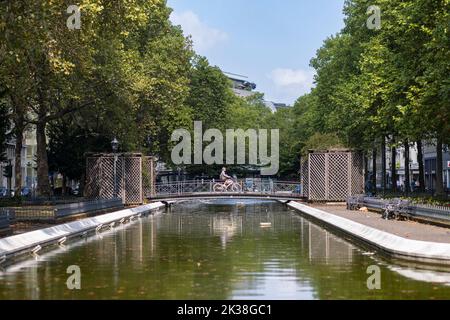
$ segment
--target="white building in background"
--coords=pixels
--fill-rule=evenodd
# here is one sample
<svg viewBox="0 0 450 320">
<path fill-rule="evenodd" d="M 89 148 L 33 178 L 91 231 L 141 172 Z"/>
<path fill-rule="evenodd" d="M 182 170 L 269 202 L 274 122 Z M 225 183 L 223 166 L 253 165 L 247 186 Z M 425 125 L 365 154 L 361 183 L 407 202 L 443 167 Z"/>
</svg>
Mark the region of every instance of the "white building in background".
<svg viewBox="0 0 450 320">
<path fill-rule="evenodd" d="M 28 187 L 32 189 L 36 188 L 37 184 L 36 159 L 36 155 L 37 147 L 35 130 L 27 130 L 24 134 L 23 146 L 21 153 L 21 163 L 22 181 L 20 181 L 20 187 Z M 7 144 L 7 152 L 6 150 L 7 161 L 0 164 L 0 187 L 7 187 L 7 178 L 3 176 L 4 168 L 10 162 L 13 167 L 12 170 L 13 175 L 11 181 L 11 188 L 14 189 L 17 184 L 15 180 L 15 153 L 16 143 L 15 139 L 11 139 Z"/>
<path fill-rule="evenodd" d="M 239 97 L 244 98 L 250 97 L 258 93 L 254 91 L 256 88 L 256 84 L 248 81 L 248 77 L 244 76 L 226 72 L 224 73 L 232 83 L 232 89 L 235 95 Z M 265 106 L 269 108 L 274 114 L 278 110 L 282 108 L 287 108 L 288 106 L 286 104 L 263 100 Z"/>
<path fill-rule="evenodd" d="M 37 188 L 37 166 L 36 159 L 37 155 L 37 151 L 36 130 L 30 130 L 25 133 L 25 140 L 24 144 L 25 148 L 25 156 L 22 161 L 22 175 L 23 179 L 22 186 L 26 186 L 33 189 Z"/>
<path fill-rule="evenodd" d="M 426 186 L 430 189 L 435 189 L 436 183 L 437 156 L 436 150 L 435 141 L 431 141 L 424 143 L 423 149 L 424 153 L 425 179 Z M 444 146 L 444 150 L 447 150 L 443 154 L 443 173 L 444 187 L 450 190 L 450 153 L 449 146 Z"/>
<path fill-rule="evenodd" d="M 399 186 L 405 186 L 405 174 L 408 169 L 410 173 L 410 182 L 417 181 L 419 180 L 419 166 L 417 145 L 415 144 L 410 147 L 410 155 L 409 168 L 405 170 L 405 149 L 403 146 L 396 148 L 396 173 Z M 434 190 L 436 185 L 436 161 L 437 157 L 436 152 L 436 146 L 431 142 L 427 142 L 423 141 L 423 156 L 425 176 L 425 188 L 428 190 Z M 443 155 L 443 173 L 444 187 L 450 189 L 450 152 L 446 151 Z M 387 186 L 390 187 L 391 181 L 391 167 L 392 159 L 390 147 L 386 146 L 386 174 Z M 382 165 L 380 148 L 377 153 L 377 187 L 381 189 L 382 183 L 382 178 L 381 171 Z M 372 161 L 370 158 L 368 163 L 369 172 L 373 172 L 372 165 Z"/>
<path fill-rule="evenodd" d="M 225 76 L 231 81 L 232 86 L 232 90 L 236 96 L 243 98 L 246 98 L 252 96 L 257 93 L 254 91 L 256 88 L 256 84 L 248 81 L 246 76 L 238 75 L 239 74 L 228 73 L 224 72 Z"/>
<path fill-rule="evenodd" d="M 396 165 L 395 163 L 398 185 L 404 187 L 406 178 L 405 159 L 405 149 L 403 146 L 396 149 Z M 409 163 L 410 181 L 418 180 L 419 176 L 419 172 L 418 155 L 417 148 L 415 145 L 410 147 L 410 159 Z M 386 184 L 388 188 L 390 188 L 391 180 L 392 155 L 390 147 L 386 146 L 385 152 L 386 156 Z M 381 152 L 380 148 L 377 152 L 377 187 L 381 189 L 382 183 L 382 167 Z M 369 158 L 369 172 L 373 172 L 372 160 Z"/>
</svg>

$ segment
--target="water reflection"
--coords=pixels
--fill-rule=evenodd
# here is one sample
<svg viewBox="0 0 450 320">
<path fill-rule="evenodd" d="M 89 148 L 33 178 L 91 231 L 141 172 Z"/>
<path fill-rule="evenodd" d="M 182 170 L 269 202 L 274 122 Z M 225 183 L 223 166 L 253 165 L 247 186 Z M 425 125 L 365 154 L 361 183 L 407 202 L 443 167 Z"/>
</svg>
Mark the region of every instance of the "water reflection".
<svg viewBox="0 0 450 320">
<path fill-rule="evenodd" d="M 220 237 L 222 248 L 226 248 L 227 243 L 232 240 L 233 236 L 238 233 L 242 233 L 242 217 L 233 215 L 228 216 L 220 216 L 212 218 L 212 226 L 213 234 Z"/>
<path fill-rule="evenodd" d="M 441 267 L 429 270 L 413 266 L 393 263 L 376 256 L 368 256 L 358 247 L 312 223 L 277 203 L 244 201 L 240 202 L 226 200 L 219 203 L 185 203 L 176 206 L 168 213 L 160 216 L 143 218 L 91 237 L 42 254 L 37 261 L 31 259 L 5 268 L 0 274 L 0 299 L 71 299 L 75 298 L 92 299 L 375 299 L 450 298 L 450 270 Z M 366 285 L 367 277 L 367 266 L 378 264 L 382 271 L 382 290 L 368 290 Z M 82 271 L 81 290 L 71 291 L 66 288 L 67 268 L 71 265 L 79 265 Z M 261 226 L 270 223 L 270 228 Z"/>
</svg>

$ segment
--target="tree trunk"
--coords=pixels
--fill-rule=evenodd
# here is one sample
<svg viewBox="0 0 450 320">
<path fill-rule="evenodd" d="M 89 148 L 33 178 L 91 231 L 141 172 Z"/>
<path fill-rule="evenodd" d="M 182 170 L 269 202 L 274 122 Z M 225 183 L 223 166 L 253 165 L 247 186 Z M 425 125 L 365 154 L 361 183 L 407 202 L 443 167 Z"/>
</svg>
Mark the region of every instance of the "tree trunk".
<svg viewBox="0 0 450 320">
<path fill-rule="evenodd" d="M 386 192 L 386 150 L 386 139 L 384 135 L 382 138 L 381 150 L 382 174 L 382 186 L 383 194 L 387 193 Z"/>
<path fill-rule="evenodd" d="M 418 191 L 421 193 L 424 193 L 425 191 L 425 174 L 423 156 L 423 149 L 422 140 L 418 140 L 417 143 L 418 156 L 419 174 L 419 187 Z"/>
<path fill-rule="evenodd" d="M 24 133 L 26 127 L 25 122 L 25 118 L 26 110 L 25 105 L 21 99 L 14 94 L 10 94 L 10 98 L 13 106 L 13 125 L 12 132 L 16 140 L 15 148 L 14 173 L 15 183 L 14 192 L 15 196 L 21 196 L 22 176 L 22 153 Z M 7 189 L 10 190 L 11 186 Z"/>
<path fill-rule="evenodd" d="M 36 127 L 37 151 L 37 174 L 38 186 L 37 191 L 38 195 L 45 196 L 49 196 L 50 194 L 49 174 L 48 163 L 46 137 L 45 129 L 47 124 L 39 122 Z"/>
<path fill-rule="evenodd" d="M 377 191 L 377 150 L 375 147 L 372 152 L 372 191 L 373 195 L 376 195 Z"/>
<path fill-rule="evenodd" d="M 78 196 L 85 196 L 84 192 L 85 190 L 85 180 L 86 178 L 85 173 L 85 169 L 81 175 L 80 182 L 79 180 Z"/>
<path fill-rule="evenodd" d="M 442 138 L 438 136 L 436 150 L 437 154 L 436 175 L 436 195 L 438 196 L 442 196 L 444 195 L 443 176 L 443 147 Z"/>
<path fill-rule="evenodd" d="M 67 183 L 66 179 L 67 179 L 65 174 L 62 173 L 61 176 L 62 174 L 62 184 L 61 195 L 64 196 L 66 195 L 66 183 Z"/>
<path fill-rule="evenodd" d="M 18 127 L 15 131 L 16 144 L 15 147 L 15 158 L 14 171 L 15 183 L 14 192 L 15 196 L 20 196 L 21 194 L 22 180 L 22 159 L 23 137 L 23 132 L 24 131 L 19 128 Z"/>
<path fill-rule="evenodd" d="M 395 145 L 393 145 L 391 149 L 391 178 L 392 190 L 394 194 L 397 190 L 397 184 L 396 165 L 396 149 Z M 393 138 L 391 143 L 395 144 L 395 138 Z"/>
<path fill-rule="evenodd" d="M 404 163 L 405 173 L 405 180 L 404 184 L 405 188 L 405 193 L 407 196 L 410 192 L 410 168 L 409 164 L 410 160 L 410 154 L 409 143 L 407 139 L 406 138 L 404 145 L 405 150 L 404 155 L 405 159 Z"/>
<path fill-rule="evenodd" d="M 369 163 L 368 156 L 366 151 L 364 151 L 364 179 L 365 183 L 367 183 L 369 179 Z M 371 190 L 367 190 L 365 191 L 369 191 Z"/>
</svg>

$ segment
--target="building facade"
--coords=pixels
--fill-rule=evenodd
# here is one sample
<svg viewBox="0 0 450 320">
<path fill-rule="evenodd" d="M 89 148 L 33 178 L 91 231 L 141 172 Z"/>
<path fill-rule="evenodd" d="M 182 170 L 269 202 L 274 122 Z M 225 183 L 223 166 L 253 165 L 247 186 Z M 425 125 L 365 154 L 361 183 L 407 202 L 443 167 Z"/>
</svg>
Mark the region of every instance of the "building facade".
<svg viewBox="0 0 450 320">
<path fill-rule="evenodd" d="M 405 149 L 403 146 L 396 149 L 396 164 L 397 186 L 401 188 L 405 188 L 406 170 L 409 170 L 410 179 L 410 183 L 419 181 L 419 166 L 417 145 L 415 144 L 410 147 L 409 156 L 410 159 L 408 168 L 405 168 Z M 429 191 L 435 190 L 436 184 L 436 178 L 437 158 L 436 147 L 431 140 L 431 142 L 427 142 L 423 141 L 423 153 L 425 181 L 425 189 Z M 450 189 L 450 153 L 447 148 L 443 148 L 448 151 L 443 153 L 443 180 L 445 188 Z M 392 160 L 391 150 L 387 145 L 385 151 L 386 157 L 386 184 L 388 188 L 391 188 L 391 178 L 392 174 L 391 170 Z M 377 188 L 381 188 L 382 184 L 382 176 L 381 171 L 382 165 L 381 154 L 382 150 L 380 148 L 377 152 Z M 372 164 L 372 160 L 369 158 L 368 170 L 371 175 L 373 171 Z"/>
<path fill-rule="evenodd" d="M 428 189 L 433 190 L 435 189 L 436 183 L 437 156 L 435 145 L 432 141 L 424 144 L 424 153 L 425 175 L 425 181 Z M 444 187 L 450 190 L 450 153 L 447 146 L 443 149 L 447 151 L 443 153 L 443 173 Z"/>
<path fill-rule="evenodd" d="M 243 98 L 251 97 L 257 93 L 255 90 L 257 86 L 256 84 L 248 81 L 247 77 L 235 74 L 229 73 L 224 73 L 231 82 L 232 90 L 236 96 Z M 266 107 L 270 109 L 274 113 L 280 109 L 290 107 L 285 104 L 264 100 L 263 102 Z"/>
<path fill-rule="evenodd" d="M 15 189 L 18 184 L 21 187 L 27 187 L 31 189 L 35 189 L 37 185 L 36 160 L 36 153 L 37 147 L 35 130 L 30 130 L 25 132 L 24 136 L 23 145 L 21 152 L 21 165 L 22 181 L 16 182 L 14 173 L 15 171 L 15 153 L 16 143 L 15 139 L 11 139 L 7 144 L 6 158 L 7 157 L 6 162 L 0 163 L 1 174 L 0 181 L 0 187 L 8 187 L 8 178 L 3 175 L 4 169 L 9 163 L 12 165 L 12 171 L 13 175 L 11 179 L 11 188 Z"/>
</svg>

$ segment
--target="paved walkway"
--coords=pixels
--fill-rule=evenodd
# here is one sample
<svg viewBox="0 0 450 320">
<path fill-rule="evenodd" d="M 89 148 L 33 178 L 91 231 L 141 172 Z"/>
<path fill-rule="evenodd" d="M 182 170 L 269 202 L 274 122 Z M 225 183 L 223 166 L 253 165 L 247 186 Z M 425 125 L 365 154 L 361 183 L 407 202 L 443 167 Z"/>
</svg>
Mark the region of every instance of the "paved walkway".
<svg viewBox="0 0 450 320">
<path fill-rule="evenodd" d="M 410 221 L 384 220 L 379 213 L 369 212 L 353 211 L 347 210 L 345 205 L 310 205 L 310 206 L 321 210 L 371 227 L 383 231 L 408 239 L 444 243 L 450 243 L 450 228 L 441 227 Z"/>
</svg>

